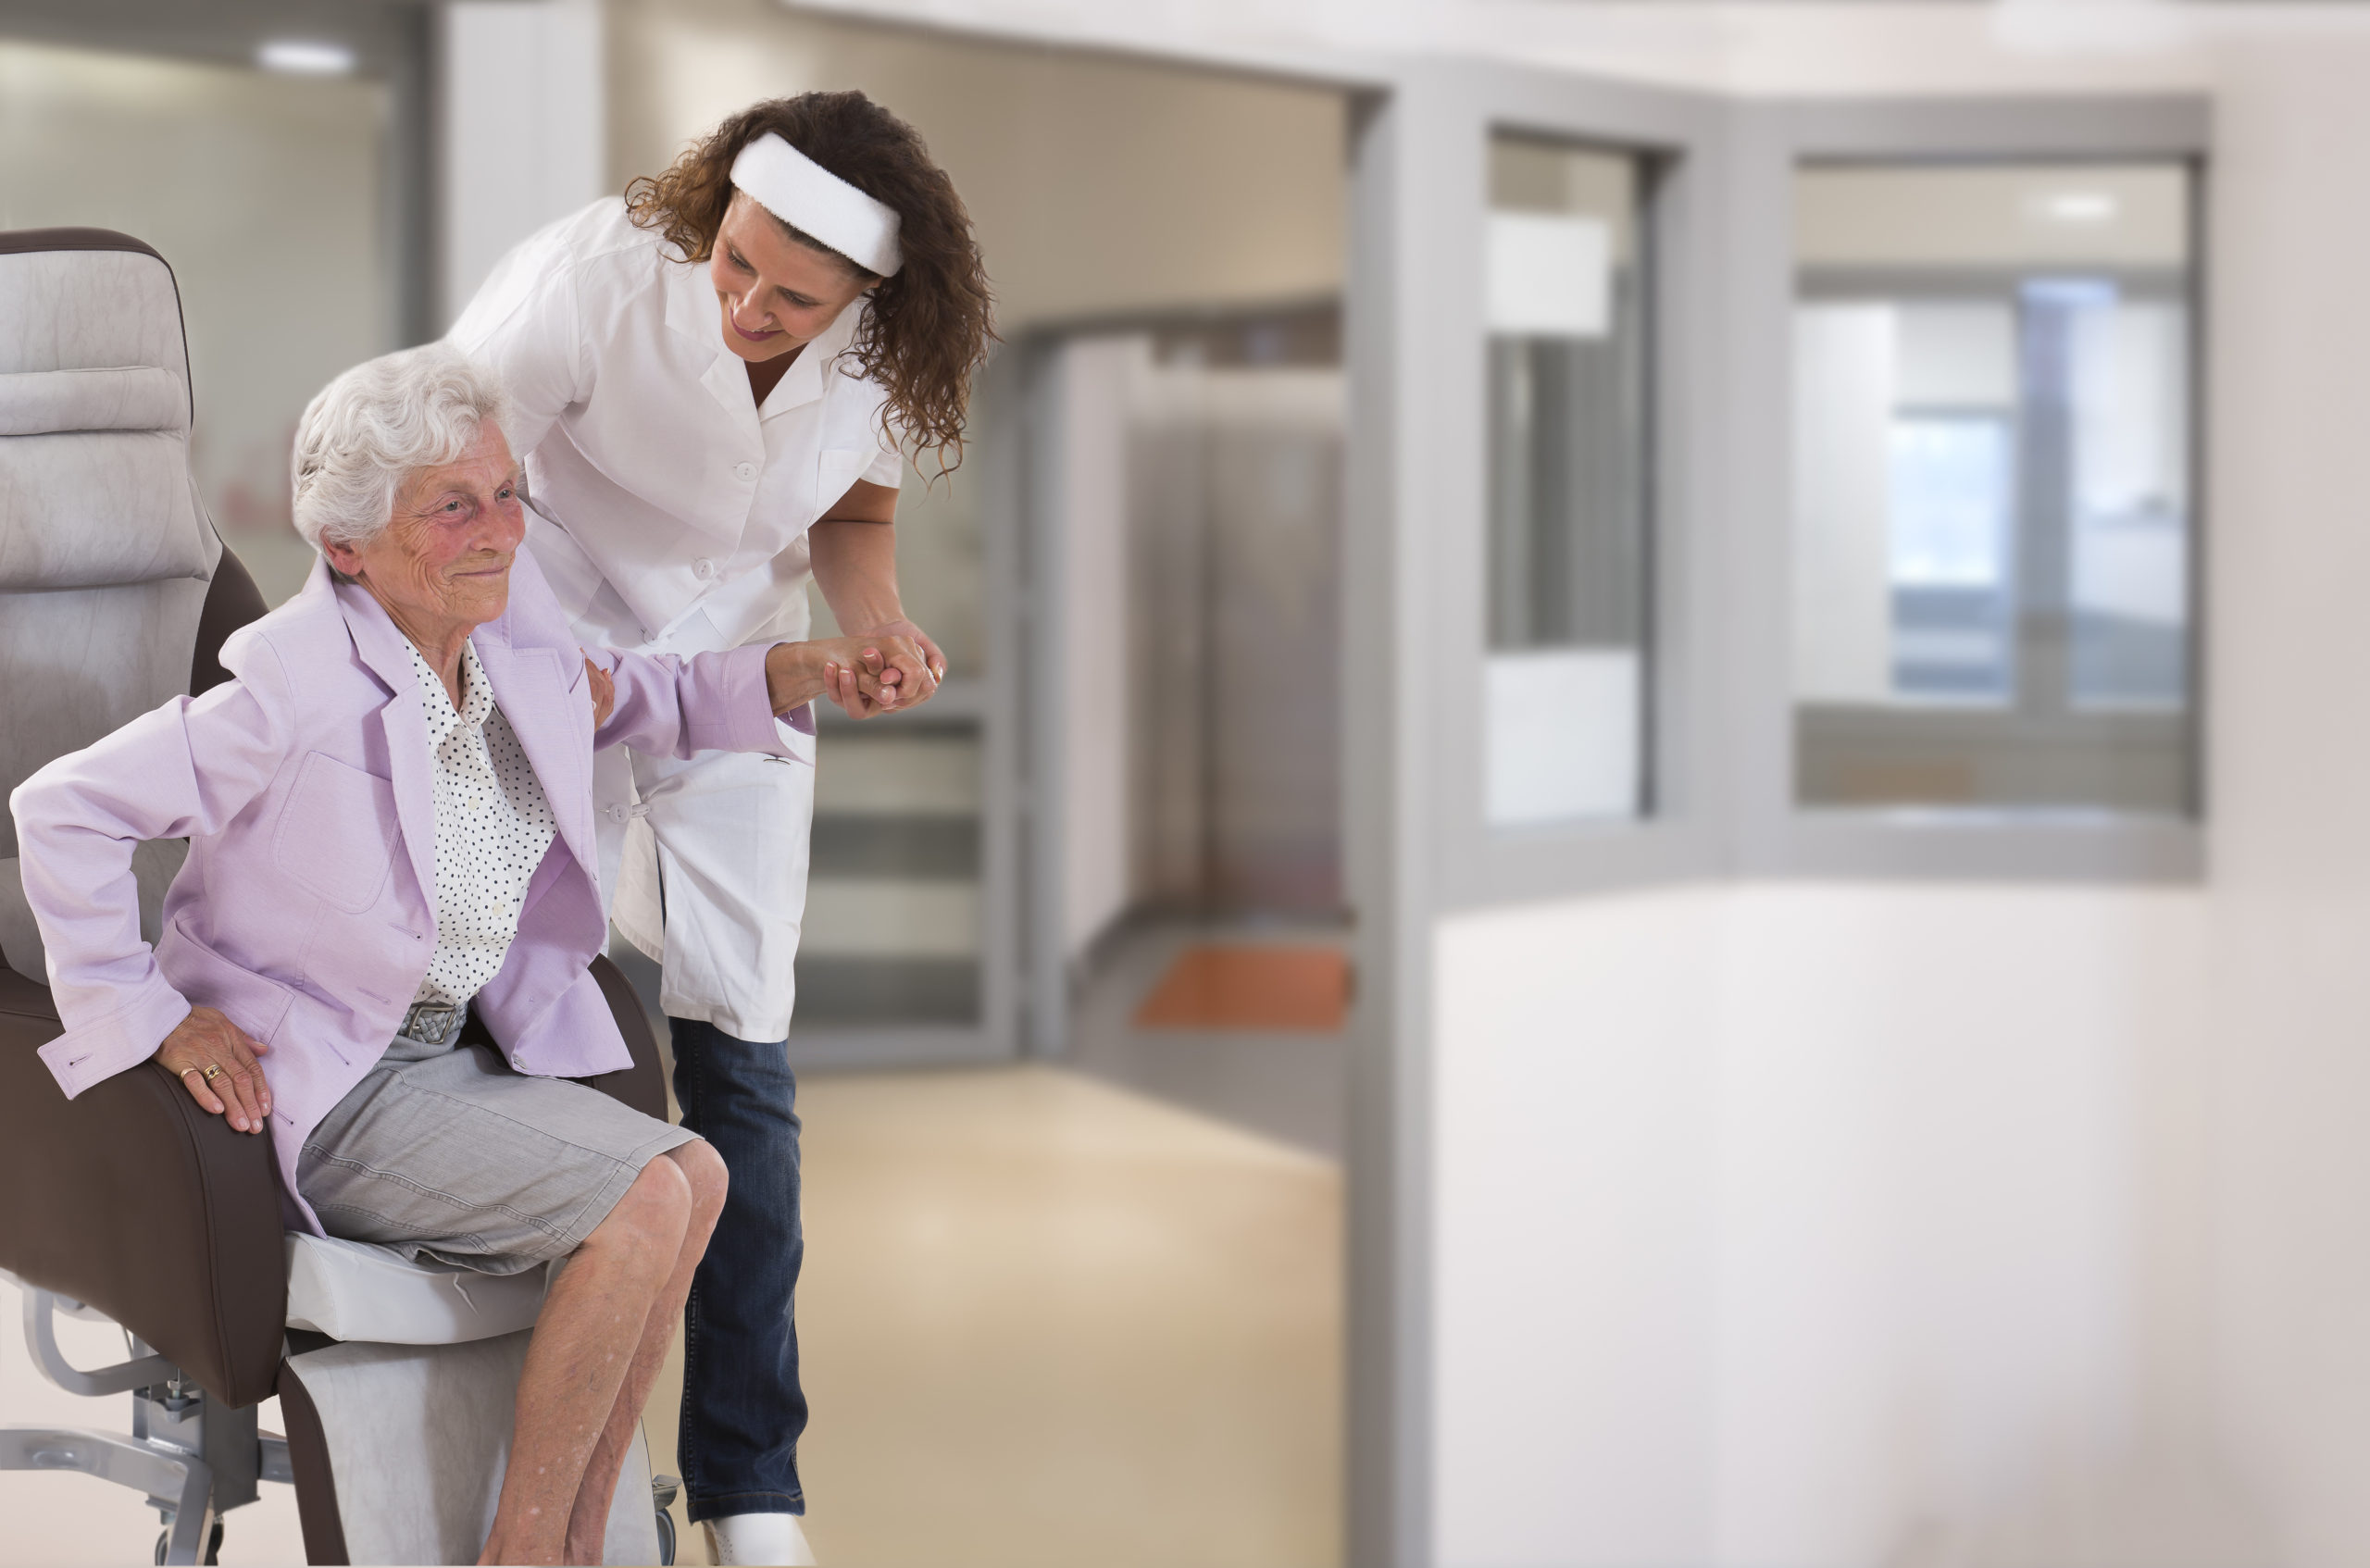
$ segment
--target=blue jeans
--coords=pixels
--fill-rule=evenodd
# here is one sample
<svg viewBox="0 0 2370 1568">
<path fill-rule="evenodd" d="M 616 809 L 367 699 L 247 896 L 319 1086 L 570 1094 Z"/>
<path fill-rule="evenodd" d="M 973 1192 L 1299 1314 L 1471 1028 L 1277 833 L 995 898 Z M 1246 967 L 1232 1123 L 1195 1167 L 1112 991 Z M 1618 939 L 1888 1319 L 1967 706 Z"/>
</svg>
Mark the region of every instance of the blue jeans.
<svg viewBox="0 0 2370 1568">
<path fill-rule="evenodd" d="M 803 1260 L 796 1088 L 784 1042 L 751 1043 L 728 1035 L 708 1023 L 670 1017 L 675 1088 L 684 1126 L 706 1140 L 722 1156 L 730 1178 L 727 1201 L 685 1307 L 685 1378 L 678 1451 L 691 1522 L 760 1512 L 803 1514 L 805 1506 L 796 1467 L 796 1447 L 808 1417 L 801 1385 L 792 1300 Z"/>
</svg>

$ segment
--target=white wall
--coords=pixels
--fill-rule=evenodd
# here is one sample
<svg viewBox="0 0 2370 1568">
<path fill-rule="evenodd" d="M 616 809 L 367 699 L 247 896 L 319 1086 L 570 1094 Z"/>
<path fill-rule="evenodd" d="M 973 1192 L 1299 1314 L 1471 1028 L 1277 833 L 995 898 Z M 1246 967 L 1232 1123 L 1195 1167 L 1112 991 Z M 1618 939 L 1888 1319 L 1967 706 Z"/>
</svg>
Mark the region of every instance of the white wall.
<svg viewBox="0 0 2370 1568">
<path fill-rule="evenodd" d="M 1679 891 L 1637 900 L 1496 914 L 1447 924 L 1436 941 L 1435 1519 L 1442 1564 L 1709 1563 L 1715 1535 L 1715 1397 L 1719 1001 L 1712 984 L 1724 901 L 1715 893 Z"/>
<path fill-rule="evenodd" d="M 1443 1563 L 2357 1563 L 2370 1547 L 2370 722 L 2359 695 L 2370 675 L 2370 454 L 2361 426 L 2370 404 L 2370 41 L 2341 20 L 2318 30 L 2293 18 L 2217 46 L 2211 327 L 2211 880 L 2199 890 L 1831 887 L 1702 889 L 1458 917 L 1438 940 L 1438 1540 Z"/>
<path fill-rule="evenodd" d="M 1008 339 L 1032 320 L 1174 306 L 1324 296 L 1341 288 L 1346 187 L 1344 104 L 1331 92 L 1080 54 L 988 45 L 801 14 L 775 0 L 612 0 L 612 180 L 655 172 L 725 115 L 767 96 L 857 86 L 911 123 L 952 178 L 969 209 L 998 295 L 997 327 Z"/>
<path fill-rule="evenodd" d="M 1440 927 L 1438 956 L 1438 1556 L 1442 1564 L 2148 1563 L 2155 1568 L 2250 1560 L 2251 1507 L 2216 1463 L 2205 1429 L 2205 1254 L 2199 1178 L 2205 896 L 2194 891 L 1808 886 L 1695 889 L 1459 917 Z"/>
<path fill-rule="evenodd" d="M 441 137 L 443 200 L 438 304 L 443 324 L 456 317 L 501 255 L 529 233 L 610 191 L 606 177 L 603 19 L 600 0 L 460 0 L 443 8 Z"/>
<path fill-rule="evenodd" d="M 2290 1564 L 2360 1563 L 2370 1550 L 2370 619 L 2362 610 L 2370 566 L 2370 43 L 2324 40 L 2313 46 L 2267 41 L 2234 53 L 2219 104 L 2212 340 L 2216 459 L 2212 482 L 2211 797 L 2215 814 L 2216 1168 L 2219 1178 L 2219 1313 L 2230 1434 L 2277 1517 Z"/>
<path fill-rule="evenodd" d="M 1046 587 L 1060 606 L 1054 624 L 1065 641 L 1060 693 L 1048 707 L 1061 731 L 1062 934 L 1065 956 L 1075 961 L 1125 912 L 1132 891 L 1131 713 L 1129 649 L 1131 644 L 1129 456 L 1133 387 L 1151 371 L 1149 339 L 1131 336 L 1078 340 L 1060 350 L 1056 492 L 1047 518 L 1049 568 L 1058 579 Z"/>
<path fill-rule="evenodd" d="M 2326 27 L 2328 6 L 2248 6 L 2260 19 L 2232 19 L 2213 8 L 2147 0 L 1998 0 L 1983 5 L 1870 4 L 1864 0 L 1748 0 L 1728 5 L 1678 0 L 1603 0 L 1551 6 L 1533 0 L 1201 0 L 1186 5 L 1103 0 L 785 0 L 791 6 L 1031 40 L 1318 70 L 1351 77 L 1374 73 L 1378 56 L 1460 56 L 1743 93 L 1845 93 L 2120 92 L 2196 87 L 2211 81 L 2215 40 L 2256 25 Z"/>
</svg>

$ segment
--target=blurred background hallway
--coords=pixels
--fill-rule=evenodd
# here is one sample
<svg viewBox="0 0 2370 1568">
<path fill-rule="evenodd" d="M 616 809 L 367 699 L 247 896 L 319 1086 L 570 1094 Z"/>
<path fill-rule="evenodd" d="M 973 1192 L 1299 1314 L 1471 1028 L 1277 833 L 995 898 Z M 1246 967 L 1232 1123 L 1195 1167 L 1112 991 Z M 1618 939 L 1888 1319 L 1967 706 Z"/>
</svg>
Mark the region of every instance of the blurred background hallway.
<svg viewBox="0 0 2370 1568">
<path fill-rule="evenodd" d="M 856 85 L 913 120 L 968 201 L 1001 303 L 963 466 L 905 475 L 898 529 L 906 608 L 948 651 L 951 678 L 929 708 L 867 725 L 822 716 L 812 887 L 792 1041 L 807 1134 L 811 1528 L 826 1562 L 1269 1563 L 1296 1568 L 2348 1568 L 2370 1556 L 2360 1331 L 2370 1311 L 2368 727 L 2370 530 L 2360 526 L 2370 388 L 2370 6 L 2175 0 L 1431 0 L 1394 6 L 930 0 L 0 0 L 0 227 L 101 223 L 151 238 L 175 263 L 192 340 L 203 499 L 274 599 L 309 566 L 286 520 L 285 443 L 305 397 L 345 363 L 441 332 L 500 254 L 758 97 Z M 154 1517 L 93 1482 L 0 1475 L 25 1561 L 133 1561 Z M 293 1510 L 275 1494 L 231 1517 L 225 1562 L 294 1562 Z M 34 1383 L 15 1344 L 0 1349 L 0 1420 L 115 1418 Z M 649 1426 L 667 1469 L 669 1390 Z"/>
</svg>

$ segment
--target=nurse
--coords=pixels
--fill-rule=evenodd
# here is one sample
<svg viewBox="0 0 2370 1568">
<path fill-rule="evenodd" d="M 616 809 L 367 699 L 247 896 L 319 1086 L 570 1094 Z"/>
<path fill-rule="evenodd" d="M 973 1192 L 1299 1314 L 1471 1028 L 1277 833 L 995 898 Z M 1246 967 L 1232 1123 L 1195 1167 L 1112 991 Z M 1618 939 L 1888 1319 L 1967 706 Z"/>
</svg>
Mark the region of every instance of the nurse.
<svg viewBox="0 0 2370 1568">
<path fill-rule="evenodd" d="M 945 672 L 942 651 L 901 609 L 894 566 L 901 440 L 946 467 L 960 457 L 969 381 L 990 342 L 991 293 L 965 206 L 912 129 L 856 92 L 767 101 L 728 119 L 667 169 L 539 232 L 505 257 L 451 331 L 455 343 L 500 370 L 518 406 L 511 436 L 524 461 L 531 511 L 527 543 L 587 642 L 681 655 L 807 637 L 810 577 L 846 634 L 863 640 L 862 671 L 835 666 L 831 696 L 856 717 L 927 702 Z M 685 1388 L 679 1452 L 692 1520 L 706 1524 L 719 1563 L 808 1562 L 795 1449 L 806 1420 L 791 1305 L 802 1257 L 794 1085 L 785 1052 L 806 880 L 814 786 L 812 719 L 803 708 L 789 737 L 794 759 L 705 753 L 685 763 L 607 752 L 596 780 L 604 877 L 618 929 L 660 962 L 684 1125 L 724 1156 L 730 1196 L 687 1301 Z"/>
</svg>

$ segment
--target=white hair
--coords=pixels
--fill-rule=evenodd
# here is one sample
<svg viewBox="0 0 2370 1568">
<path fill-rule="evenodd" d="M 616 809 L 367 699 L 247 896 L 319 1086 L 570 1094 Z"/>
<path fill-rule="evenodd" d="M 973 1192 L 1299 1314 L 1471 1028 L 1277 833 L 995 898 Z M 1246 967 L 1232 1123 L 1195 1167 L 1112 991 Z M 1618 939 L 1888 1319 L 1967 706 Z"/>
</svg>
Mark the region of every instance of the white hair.
<svg viewBox="0 0 2370 1568">
<path fill-rule="evenodd" d="M 505 423 L 511 408 L 498 375 L 441 341 L 393 353 L 359 364 L 338 376 L 310 402 L 299 421 L 293 457 L 293 518 L 297 531 L 318 552 L 327 544 L 360 545 L 389 525 L 397 489 L 412 473 L 455 461 L 476 442 L 484 422 Z"/>
</svg>

